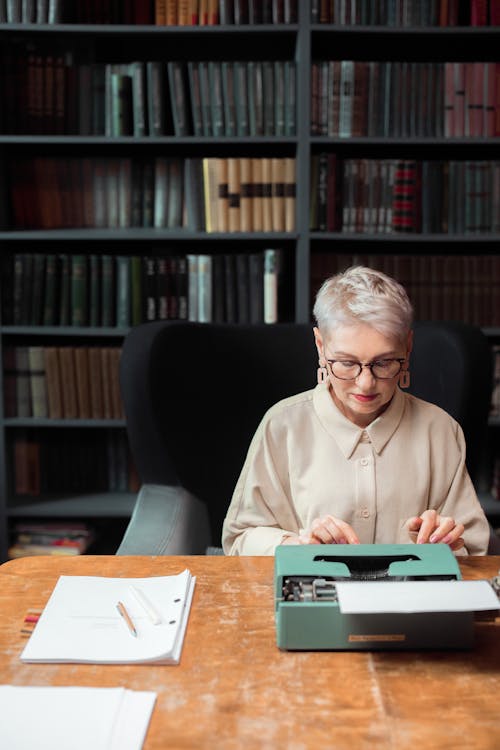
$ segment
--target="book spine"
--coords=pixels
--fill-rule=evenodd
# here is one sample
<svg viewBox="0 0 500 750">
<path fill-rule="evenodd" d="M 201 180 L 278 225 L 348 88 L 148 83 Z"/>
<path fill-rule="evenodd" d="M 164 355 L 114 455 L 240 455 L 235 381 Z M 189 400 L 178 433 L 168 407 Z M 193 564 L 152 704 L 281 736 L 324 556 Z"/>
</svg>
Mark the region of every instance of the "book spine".
<svg viewBox="0 0 500 750">
<path fill-rule="evenodd" d="M 76 377 L 74 351 L 74 347 L 63 346 L 59 348 L 59 357 L 61 376 L 62 393 L 63 413 L 63 417 L 67 419 L 74 419 L 78 418 L 78 411 L 76 385 Z"/>
<path fill-rule="evenodd" d="M 202 323 L 208 323 L 212 322 L 212 258 L 210 255 L 200 254 L 197 259 L 198 306 L 197 320 Z"/>
<path fill-rule="evenodd" d="M 257 232 L 263 231 L 263 193 L 262 170 L 262 159 L 258 158 L 252 158 L 252 222 L 253 230 Z"/>
<path fill-rule="evenodd" d="M 63 415 L 62 394 L 61 375 L 59 357 L 59 348 L 55 347 L 44 347 L 44 364 L 46 376 L 46 382 L 48 409 L 48 416 L 52 419 L 61 419 Z"/>
<path fill-rule="evenodd" d="M 248 257 L 247 253 L 236 253 L 235 258 L 236 285 L 237 293 L 237 322 L 241 324 L 248 324 L 250 320 L 249 280 L 248 265 Z"/>
<path fill-rule="evenodd" d="M 188 320 L 196 323 L 199 319 L 198 308 L 198 296 L 199 292 L 198 277 L 198 256 L 190 253 L 186 255 L 187 265 L 187 279 L 188 283 L 187 310 Z"/>
<path fill-rule="evenodd" d="M 262 175 L 262 231 L 267 232 L 273 231 L 272 200 L 272 162 L 270 158 L 261 158 L 261 163 L 262 167 L 261 171 Z"/>
<path fill-rule="evenodd" d="M 252 171 L 252 158 L 239 158 L 240 180 L 240 231 L 245 232 L 251 232 L 253 229 L 253 212 L 252 208 L 253 194 Z"/>
<path fill-rule="evenodd" d="M 495 137 L 495 109 L 496 105 L 495 96 L 495 73 L 496 63 L 484 63 L 484 89 L 483 100 L 484 106 L 483 129 L 483 135 L 486 137 Z"/>
<path fill-rule="evenodd" d="M 280 258 L 279 251 L 272 249 L 266 249 L 264 252 L 264 266 L 263 289 L 263 315 L 265 324 L 272 324 L 278 322 L 278 279 Z"/>
<path fill-rule="evenodd" d="M 240 159 L 233 157 L 228 157 L 228 224 L 229 232 L 236 232 L 240 231 L 241 222 L 240 193 L 241 186 L 240 163 Z"/>
<path fill-rule="evenodd" d="M 77 405 L 78 415 L 80 419 L 90 419 L 92 415 L 91 413 L 90 390 L 90 376 L 88 352 L 88 347 L 84 346 L 74 347 L 76 385 Z"/>
<path fill-rule="evenodd" d="M 83 255 L 73 255 L 71 258 L 71 309 L 70 322 L 72 326 L 84 326 L 88 324 L 88 272 L 87 257 Z"/>
<path fill-rule="evenodd" d="M 131 292 L 130 269 L 130 260 L 128 256 L 116 256 L 115 260 L 116 266 L 116 326 L 126 328 L 130 326 L 131 318 Z"/>
<path fill-rule="evenodd" d="M 31 396 L 31 406 L 32 416 L 36 418 L 46 418 L 48 415 L 47 390 L 46 385 L 46 377 L 43 346 L 28 346 L 28 361 Z"/>
<path fill-rule="evenodd" d="M 259 324 L 264 322 L 264 257 L 262 253 L 250 253 L 248 257 L 249 271 L 249 315 L 251 324 Z"/>
</svg>

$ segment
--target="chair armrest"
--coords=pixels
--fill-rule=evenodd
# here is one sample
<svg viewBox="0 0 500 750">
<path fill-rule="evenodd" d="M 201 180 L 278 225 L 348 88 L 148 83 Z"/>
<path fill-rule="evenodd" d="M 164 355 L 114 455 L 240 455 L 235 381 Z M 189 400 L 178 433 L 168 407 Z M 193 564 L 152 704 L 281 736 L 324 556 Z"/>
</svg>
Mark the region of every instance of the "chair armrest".
<svg viewBox="0 0 500 750">
<path fill-rule="evenodd" d="M 140 489 L 131 518 L 122 541 L 116 553 L 118 555 L 179 555 L 204 554 L 211 541 L 210 527 L 206 505 L 182 487 L 150 484 L 145 484 Z"/>
<path fill-rule="evenodd" d="M 495 530 L 490 523 L 490 536 L 487 554 L 490 555 L 500 555 L 500 538 L 495 531 Z"/>
</svg>

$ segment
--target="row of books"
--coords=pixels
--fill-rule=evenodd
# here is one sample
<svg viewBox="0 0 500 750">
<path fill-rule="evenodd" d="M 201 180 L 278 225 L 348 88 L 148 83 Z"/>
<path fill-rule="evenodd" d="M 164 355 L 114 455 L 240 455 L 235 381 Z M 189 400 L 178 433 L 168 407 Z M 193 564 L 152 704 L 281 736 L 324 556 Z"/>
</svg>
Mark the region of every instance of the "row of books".
<svg viewBox="0 0 500 750">
<path fill-rule="evenodd" d="M 477 234 L 498 232 L 500 228 L 500 161 L 419 161 L 408 159 L 338 159 L 335 154 L 324 152 L 312 157 L 310 226 L 312 230 L 351 232 L 367 234 L 400 232 Z"/>
<path fill-rule="evenodd" d="M 255 253 L 229 252 L 204 255 L 149 254 L 144 256 L 59 254 L 15 253 L 3 267 L 3 322 L 8 325 L 55 326 L 127 327 L 154 320 L 199 320 L 234 323 L 264 322 L 275 323 L 282 319 L 282 288 L 285 259 L 282 249 L 268 248 Z"/>
<path fill-rule="evenodd" d="M 311 23 L 324 23 L 344 26 L 348 25 L 388 26 L 392 27 L 439 26 L 444 27 L 462 25 L 480 26 L 489 25 L 500 25 L 500 3 L 496 0 L 423 0 L 384 0 L 378 3 L 371 0 L 311 0 Z"/>
<path fill-rule="evenodd" d="M 500 63 L 486 62 L 418 62 L 396 61 L 389 62 L 335 61 L 313 61 L 311 88 L 311 134 L 344 137 L 491 137 L 500 136 Z"/>
<path fill-rule="evenodd" d="M 38 497 L 50 494 L 64 496 L 75 494 L 106 492 L 137 492 L 139 484 L 138 477 L 130 452 L 125 432 L 121 430 L 106 429 L 77 431 L 71 430 L 47 430 L 42 434 L 38 430 L 17 430 L 9 442 L 8 449 L 12 458 L 10 464 L 13 468 L 12 487 L 16 495 Z"/>
<path fill-rule="evenodd" d="M 290 61 L 188 61 L 133 61 L 126 63 L 105 63 L 75 61 L 72 51 L 36 49 L 17 40 L 3 50 L 0 76 L 2 100 L 9 103 L 2 111 L 2 129 L 4 133 L 27 134 L 67 134 L 145 137 L 170 135 L 185 136 L 294 136 L 296 128 L 295 62 Z"/>
<path fill-rule="evenodd" d="M 95 530 L 86 523 L 78 521 L 76 522 L 68 520 L 63 522 L 51 521 L 46 522 L 26 520 L 16 522 L 11 530 L 11 541 L 8 551 L 8 558 L 13 559 L 26 556 L 45 555 L 61 555 L 70 556 L 84 554 L 93 542 L 95 538 Z"/>
<path fill-rule="evenodd" d="M 155 24 L 160 25 L 221 25 L 270 24 L 289 24 L 296 23 L 298 19 L 298 0 L 195 0 L 180 2 L 173 0 L 155 0 Z"/>
<path fill-rule="evenodd" d="M 282 322 L 286 317 L 286 302 L 284 296 L 284 258 L 280 250 L 268 249 L 261 253 L 242 253 L 218 255 L 188 255 L 188 319 L 197 322 L 268 324 Z"/>
<path fill-rule="evenodd" d="M 175 135 L 216 136 L 294 136 L 296 131 L 296 66 L 294 61 L 195 61 L 169 63 L 168 71 L 173 101 L 172 112 Z"/>
<path fill-rule="evenodd" d="M 5 417 L 10 418 L 89 419 L 124 419 L 119 377 L 119 365 L 121 348 L 110 346 L 105 347 L 87 346 L 7 346 L 3 353 L 4 391 Z"/>
<path fill-rule="evenodd" d="M 197 230 L 211 232 L 293 231 L 295 224 L 295 158 L 178 158 L 158 157 L 154 158 L 40 157 L 32 159 L 14 159 L 10 166 L 10 197 L 13 227 L 45 229 L 79 227 L 117 228 L 144 227 Z"/>
<path fill-rule="evenodd" d="M 119 24 L 201 26 L 224 24 L 288 24 L 297 22 L 297 0 L 127 0 L 123 2 L 111 0 L 0 0 L 0 23 L 46 23 Z"/>
<path fill-rule="evenodd" d="M 376 268 L 397 279 L 407 290 L 414 308 L 416 320 L 459 320 L 481 326 L 500 326 L 500 257 L 496 255 L 449 255 L 385 254 L 352 254 L 315 252 L 311 256 L 311 296 L 312 300 L 324 279 L 353 265 L 364 265 Z"/>
</svg>

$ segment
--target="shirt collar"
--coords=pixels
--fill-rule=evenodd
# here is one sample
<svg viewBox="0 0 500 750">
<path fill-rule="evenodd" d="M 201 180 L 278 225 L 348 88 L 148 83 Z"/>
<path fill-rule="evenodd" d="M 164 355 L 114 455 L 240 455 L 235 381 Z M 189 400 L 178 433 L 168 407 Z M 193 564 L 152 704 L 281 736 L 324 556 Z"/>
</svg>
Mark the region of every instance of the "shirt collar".
<svg viewBox="0 0 500 750">
<path fill-rule="evenodd" d="M 318 384 L 314 390 L 313 401 L 315 411 L 321 423 L 328 433 L 332 436 L 347 459 L 351 457 L 358 444 L 365 429 L 377 454 L 381 452 L 396 430 L 402 418 L 405 402 L 405 397 L 402 391 L 397 388 L 389 405 L 385 411 L 366 428 L 358 427 L 342 414 L 332 399 L 327 384 Z"/>
</svg>

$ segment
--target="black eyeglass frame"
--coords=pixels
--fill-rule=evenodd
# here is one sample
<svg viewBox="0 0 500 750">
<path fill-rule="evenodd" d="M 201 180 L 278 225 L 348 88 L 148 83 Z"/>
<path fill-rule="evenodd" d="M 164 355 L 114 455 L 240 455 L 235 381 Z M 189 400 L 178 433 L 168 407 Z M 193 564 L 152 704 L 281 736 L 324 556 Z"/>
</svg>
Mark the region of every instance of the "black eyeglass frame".
<svg viewBox="0 0 500 750">
<path fill-rule="evenodd" d="M 403 365 L 406 361 L 406 358 L 387 358 L 383 360 L 376 360 L 370 363 L 353 362 L 353 366 L 355 365 L 359 367 L 359 371 L 354 377 L 345 378 L 338 375 L 333 371 L 332 365 L 338 362 L 344 362 L 347 360 L 333 359 L 326 359 L 326 361 L 330 366 L 331 373 L 335 378 L 346 381 L 356 380 L 361 375 L 363 368 L 367 367 L 370 369 L 372 377 L 378 380 L 391 380 L 398 376 L 402 370 Z M 373 367 L 380 363 L 382 361 L 391 361 L 399 363 L 399 368 L 396 373 L 388 377 L 378 376 L 373 372 Z"/>
</svg>

